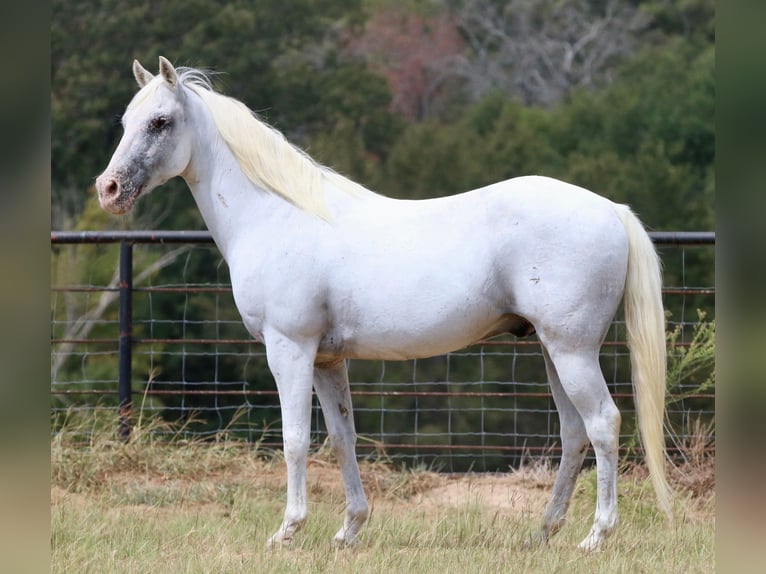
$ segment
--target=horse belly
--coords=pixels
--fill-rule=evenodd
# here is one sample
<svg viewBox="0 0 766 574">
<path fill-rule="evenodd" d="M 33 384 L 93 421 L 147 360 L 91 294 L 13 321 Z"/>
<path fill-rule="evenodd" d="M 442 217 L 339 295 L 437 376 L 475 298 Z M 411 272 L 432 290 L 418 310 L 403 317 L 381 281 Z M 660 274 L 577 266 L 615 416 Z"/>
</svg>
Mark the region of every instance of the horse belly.
<svg viewBox="0 0 766 574">
<path fill-rule="evenodd" d="M 390 298 L 387 305 L 368 307 L 364 312 L 347 314 L 346 318 L 328 331 L 320 344 L 320 352 L 341 355 L 348 358 L 388 360 L 401 360 L 428 357 L 447 353 L 466 346 L 491 333 L 501 332 L 498 326 L 503 324 L 507 316 L 496 306 L 477 296 L 465 295 L 458 304 L 448 304 L 442 299 L 427 301 L 419 298 L 402 301 L 395 297 Z"/>
<path fill-rule="evenodd" d="M 326 346 L 349 358 L 397 360 L 432 356 L 447 353 L 472 343 L 491 331 L 504 314 L 509 312 L 507 292 L 497 281 L 496 259 L 497 245 L 492 239 L 493 231 L 486 226 L 485 205 L 479 202 L 454 206 L 430 203 L 424 207 L 386 218 L 397 222 L 395 229 L 378 229 L 374 221 L 359 226 L 355 236 L 346 242 L 340 254 L 333 262 L 328 292 L 328 305 L 331 328 L 320 346 L 320 351 Z"/>
</svg>

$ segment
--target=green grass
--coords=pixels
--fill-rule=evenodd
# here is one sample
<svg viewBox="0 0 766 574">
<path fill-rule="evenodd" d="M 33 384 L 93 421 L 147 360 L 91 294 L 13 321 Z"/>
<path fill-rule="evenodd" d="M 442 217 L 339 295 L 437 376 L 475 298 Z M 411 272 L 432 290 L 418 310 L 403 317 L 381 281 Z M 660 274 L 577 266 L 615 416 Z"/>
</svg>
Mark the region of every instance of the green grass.
<svg viewBox="0 0 766 574">
<path fill-rule="evenodd" d="M 138 428 L 133 442 L 125 445 L 110 440 L 111 428 L 98 428 L 88 445 L 72 444 L 62 434 L 51 442 L 51 571 L 87 573 L 169 573 L 309 572 L 422 573 L 565 572 L 569 573 L 714 572 L 714 521 L 712 492 L 680 495 L 676 505 L 676 522 L 669 527 L 653 507 L 653 499 L 639 468 L 620 478 L 620 526 L 599 553 L 587 554 L 576 548 L 590 526 L 594 504 L 595 474 L 587 470 L 580 479 L 565 528 L 545 546 L 527 548 L 525 543 L 537 525 L 538 512 L 529 510 L 548 492 L 553 475 L 543 467 L 520 471 L 512 487 L 504 484 L 496 488 L 520 504 L 500 506 L 483 496 L 489 484 L 509 477 L 467 477 L 457 481 L 425 470 L 401 471 L 382 464 L 364 464 L 361 468 L 373 511 L 357 547 L 337 551 L 329 542 L 341 522 L 344 503 L 339 474 L 325 453 L 316 454 L 309 466 L 310 517 L 290 550 L 266 551 L 265 541 L 280 524 L 284 501 L 284 471 L 280 457 L 223 441 L 206 445 L 195 443 L 170 445 L 152 439 L 151 425 Z M 450 484 L 454 492 L 466 492 L 463 500 L 440 498 Z"/>
</svg>

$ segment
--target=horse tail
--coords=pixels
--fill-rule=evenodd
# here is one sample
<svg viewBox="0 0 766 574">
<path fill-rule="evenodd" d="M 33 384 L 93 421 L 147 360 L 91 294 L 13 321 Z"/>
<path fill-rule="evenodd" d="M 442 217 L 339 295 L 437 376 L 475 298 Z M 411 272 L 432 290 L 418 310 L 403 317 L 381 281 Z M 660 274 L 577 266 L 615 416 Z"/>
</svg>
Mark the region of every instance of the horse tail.
<svg viewBox="0 0 766 574">
<path fill-rule="evenodd" d="M 666 388 L 666 354 L 665 321 L 661 292 L 662 280 L 660 260 L 652 242 L 640 221 L 627 206 L 618 206 L 617 212 L 626 230 L 629 244 L 629 251 L 624 301 L 624 306 L 628 345 L 630 349 L 632 376 L 639 430 L 647 464 L 659 507 L 671 518 L 672 490 L 667 481 L 665 466 L 665 442 L 663 429 Z"/>
</svg>

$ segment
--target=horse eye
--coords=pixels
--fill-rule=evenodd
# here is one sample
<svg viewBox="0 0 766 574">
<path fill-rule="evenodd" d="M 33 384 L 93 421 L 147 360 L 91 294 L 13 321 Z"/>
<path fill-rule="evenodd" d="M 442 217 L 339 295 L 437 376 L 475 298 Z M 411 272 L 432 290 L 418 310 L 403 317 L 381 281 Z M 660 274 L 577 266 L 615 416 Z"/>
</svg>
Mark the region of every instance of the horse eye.
<svg viewBox="0 0 766 574">
<path fill-rule="evenodd" d="M 155 131 L 160 130 L 168 126 L 170 122 L 169 122 L 168 118 L 161 116 L 154 118 L 150 121 L 149 126 L 150 129 Z"/>
</svg>

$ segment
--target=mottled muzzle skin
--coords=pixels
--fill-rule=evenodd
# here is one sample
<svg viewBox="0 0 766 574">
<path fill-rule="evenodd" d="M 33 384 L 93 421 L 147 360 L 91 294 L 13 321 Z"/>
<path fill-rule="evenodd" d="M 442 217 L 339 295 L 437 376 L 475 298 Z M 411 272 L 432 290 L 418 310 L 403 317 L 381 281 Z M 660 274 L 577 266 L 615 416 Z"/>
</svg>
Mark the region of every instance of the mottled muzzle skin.
<svg viewBox="0 0 766 574">
<path fill-rule="evenodd" d="M 139 195 L 146 189 L 152 166 L 134 162 L 105 171 L 96 181 L 96 186 L 101 207 L 106 211 L 112 214 L 119 215 L 129 213 L 132 209 Z"/>
<path fill-rule="evenodd" d="M 133 69 L 141 88 L 129 105 L 123 117 L 124 134 L 106 169 L 96 180 L 96 187 L 100 204 L 105 211 L 118 215 L 129 213 L 140 195 L 153 189 L 173 177 L 182 174 L 189 164 L 191 153 L 191 143 L 188 136 L 182 128 L 185 120 L 184 109 L 185 94 L 173 70 L 155 77 L 142 69 Z"/>
</svg>

